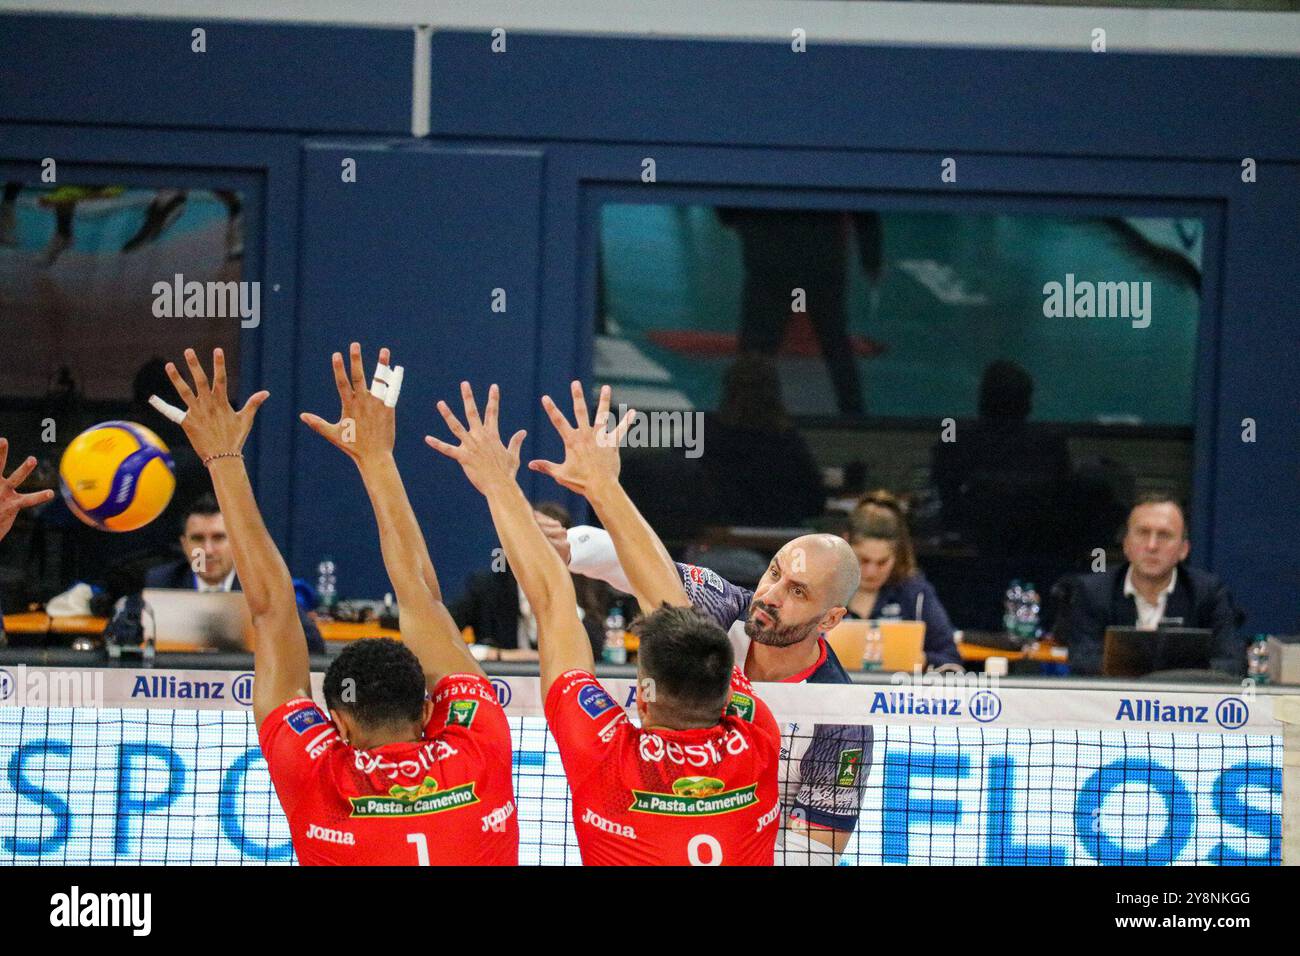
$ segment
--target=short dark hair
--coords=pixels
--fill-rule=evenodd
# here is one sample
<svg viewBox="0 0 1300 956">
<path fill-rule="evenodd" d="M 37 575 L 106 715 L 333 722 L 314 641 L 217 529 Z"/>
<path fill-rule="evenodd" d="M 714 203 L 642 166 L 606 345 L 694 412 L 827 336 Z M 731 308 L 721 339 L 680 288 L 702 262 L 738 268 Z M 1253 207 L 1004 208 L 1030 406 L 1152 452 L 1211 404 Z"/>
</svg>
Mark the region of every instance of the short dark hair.
<svg viewBox="0 0 1300 956">
<path fill-rule="evenodd" d="M 204 493 L 197 498 L 186 508 L 181 517 L 180 526 L 180 532 L 184 536 L 189 517 L 194 515 L 207 516 L 217 515 L 221 513 L 221 508 L 214 495 L 210 493 Z"/>
<path fill-rule="evenodd" d="M 1187 520 L 1187 510 L 1182 500 L 1172 493 L 1167 491 L 1148 491 L 1139 495 L 1130 509 L 1129 516 L 1131 517 L 1132 511 L 1141 506 L 1151 505 L 1170 504 L 1178 509 L 1183 526 L 1183 537 L 1188 539 L 1190 532 Z M 1124 526 L 1127 526 L 1127 518 Z"/>
<path fill-rule="evenodd" d="M 653 702 L 663 711 L 687 724 L 710 725 L 720 721 L 728 699 L 734 662 L 734 652 L 726 633 L 720 626 L 688 607 L 664 606 L 635 623 L 633 630 L 639 637 L 639 667 L 642 677 L 653 680 L 654 695 Z"/>
<path fill-rule="evenodd" d="M 548 501 L 534 505 L 533 510 L 555 520 L 567 530 L 572 527 L 573 523 L 570 512 L 562 505 L 557 502 Z"/>
<path fill-rule="evenodd" d="M 327 706 L 333 710 L 346 710 L 365 728 L 385 727 L 421 720 L 427 691 L 425 676 L 416 655 L 402 642 L 389 638 L 368 638 L 352 642 L 330 663 L 325 675 L 323 689 Z"/>
</svg>

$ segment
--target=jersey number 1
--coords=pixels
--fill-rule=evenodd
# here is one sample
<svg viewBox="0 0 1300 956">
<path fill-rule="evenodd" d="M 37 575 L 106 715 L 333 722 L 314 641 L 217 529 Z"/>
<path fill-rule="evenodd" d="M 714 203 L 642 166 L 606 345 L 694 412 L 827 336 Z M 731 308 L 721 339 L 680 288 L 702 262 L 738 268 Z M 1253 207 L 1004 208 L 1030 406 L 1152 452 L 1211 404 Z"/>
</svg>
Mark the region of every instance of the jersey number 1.
<svg viewBox="0 0 1300 956">
<path fill-rule="evenodd" d="M 417 865 L 422 866 L 431 866 L 427 840 L 427 836 L 423 833 L 416 833 L 411 833 L 407 835 L 407 842 L 415 844 L 417 852 Z"/>
</svg>

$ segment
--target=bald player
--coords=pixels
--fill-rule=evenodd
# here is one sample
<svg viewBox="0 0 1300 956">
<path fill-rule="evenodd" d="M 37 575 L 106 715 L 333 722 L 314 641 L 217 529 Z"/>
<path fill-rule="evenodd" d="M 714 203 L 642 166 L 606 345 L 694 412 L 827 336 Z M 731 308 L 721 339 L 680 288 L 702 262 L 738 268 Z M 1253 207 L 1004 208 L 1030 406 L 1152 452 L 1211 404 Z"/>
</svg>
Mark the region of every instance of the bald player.
<svg viewBox="0 0 1300 956">
<path fill-rule="evenodd" d="M 739 665 L 751 682 L 852 683 L 824 636 L 841 621 L 860 580 L 860 563 L 848 543 L 837 536 L 811 533 L 791 540 L 778 551 L 753 590 L 737 587 L 706 567 L 676 564 L 683 585 L 695 608 L 727 630 Z M 776 857 L 778 865 L 832 865 L 847 844 L 858 821 L 865 776 L 870 766 L 873 736 L 870 725 L 782 725 L 782 792 L 783 824 Z M 546 519 L 540 521 L 549 539 L 573 572 L 600 579 L 624 591 L 631 587 L 608 532 L 582 525 L 567 531 Z"/>
</svg>

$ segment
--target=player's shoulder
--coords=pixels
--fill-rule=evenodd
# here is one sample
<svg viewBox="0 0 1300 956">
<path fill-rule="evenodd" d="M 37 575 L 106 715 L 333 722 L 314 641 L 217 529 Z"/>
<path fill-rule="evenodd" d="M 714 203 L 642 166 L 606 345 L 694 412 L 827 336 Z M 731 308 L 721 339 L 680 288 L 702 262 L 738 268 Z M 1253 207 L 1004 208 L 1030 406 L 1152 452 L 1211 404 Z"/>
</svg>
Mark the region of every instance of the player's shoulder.
<svg viewBox="0 0 1300 956">
<path fill-rule="evenodd" d="M 597 719 L 612 711 L 621 709 L 611 695 L 607 692 L 593 673 L 583 669 L 574 669 L 562 673 L 552 684 L 547 696 L 546 709 L 549 713 L 560 707 L 572 707 L 583 712 L 592 719 Z"/>
<path fill-rule="evenodd" d="M 302 736 L 313 728 L 324 725 L 332 726 L 332 722 L 315 701 L 306 697 L 294 697 L 282 703 L 270 711 L 263 720 L 259 728 L 259 734 L 264 736 L 286 728 Z"/>
<path fill-rule="evenodd" d="M 698 565 L 682 563 L 678 563 L 678 569 L 686 588 L 707 589 L 719 594 L 723 594 L 734 587 L 716 572 L 711 569 Z"/>
<path fill-rule="evenodd" d="M 432 691 L 432 699 L 435 707 L 447 700 L 466 699 L 481 701 L 497 706 L 501 706 L 496 690 L 489 679 L 483 675 L 471 673 L 454 673 L 442 677 L 435 685 Z"/>
<path fill-rule="evenodd" d="M 814 683 L 850 684 L 854 681 L 839 660 L 834 650 L 826 640 L 822 639 L 825 656 L 807 677 L 805 682 Z"/>
</svg>

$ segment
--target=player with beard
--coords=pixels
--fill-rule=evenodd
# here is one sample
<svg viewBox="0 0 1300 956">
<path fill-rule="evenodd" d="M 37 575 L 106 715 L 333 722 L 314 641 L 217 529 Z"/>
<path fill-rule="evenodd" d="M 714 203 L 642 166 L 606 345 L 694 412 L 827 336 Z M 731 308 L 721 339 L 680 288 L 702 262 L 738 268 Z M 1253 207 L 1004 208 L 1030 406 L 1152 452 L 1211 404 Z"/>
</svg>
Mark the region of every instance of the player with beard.
<svg viewBox="0 0 1300 956">
<path fill-rule="evenodd" d="M 809 534 L 791 540 L 776 553 L 754 590 L 737 587 L 706 567 L 677 563 L 684 587 L 695 608 L 728 630 L 737 661 L 747 678 L 754 682 L 821 683 L 852 683 L 824 636 L 844 618 L 847 604 L 860 584 L 860 563 L 845 540 L 829 534 Z M 781 798 L 785 818 L 775 860 L 780 865 L 833 864 L 848 842 L 857 823 L 865 777 L 871 759 L 872 729 L 868 725 L 782 725 Z M 608 532 L 585 525 L 565 530 L 547 520 L 538 522 L 573 572 L 602 580 L 621 590 L 630 590 Z"/>
</svg>

